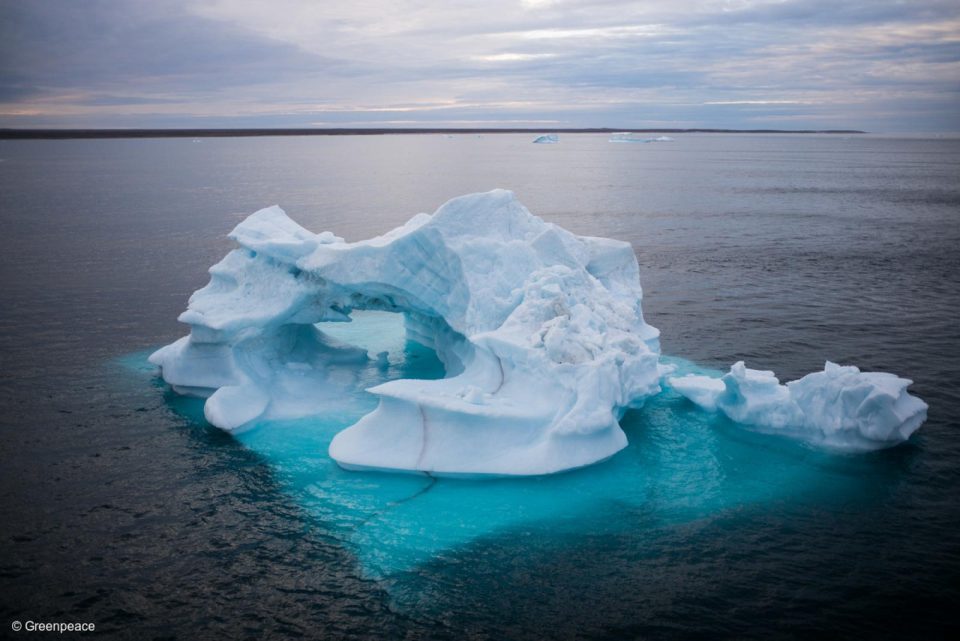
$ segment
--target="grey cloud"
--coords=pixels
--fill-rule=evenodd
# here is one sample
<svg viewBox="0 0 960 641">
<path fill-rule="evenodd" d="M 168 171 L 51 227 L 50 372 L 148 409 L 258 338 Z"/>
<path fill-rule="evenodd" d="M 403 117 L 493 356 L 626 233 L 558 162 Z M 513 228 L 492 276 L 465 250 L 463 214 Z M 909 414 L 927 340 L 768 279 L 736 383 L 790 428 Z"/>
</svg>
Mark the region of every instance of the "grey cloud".
<svg viewBox="0 0 960 641">
<path fill-rule="evenodd" d="M 910 23 L 943 20 L 957 16 L 957 4 L 952 0 L 928 0 L 924 2 L 905 2 L 901 0 L 789 0 L 785 2 L 750 5 L 740 10 L 720 11 L 697 17 L 693 23 L 710 25 L 751 24 L 768 24 L 778 27 L 820 25 L 834 26 L 896 22 Z"/>
<path fill-rule="evenodd" d="M 169 1 L 144 3 L 111 0 L 18 2 L 14 0 L 2 4 L 3 21 L 0 30 L 0 73 L 5 98 L 22 96 L 54 87 L 67 90 L 136 89 L 143 91 L 189 92 L 266 82 L 320 70 L 342 72 L 350 67 L 350 63 L 309 54 L 290 44 L 265 39 L 226 24 L 186 15 L 181 4 Z"/>
</svg>

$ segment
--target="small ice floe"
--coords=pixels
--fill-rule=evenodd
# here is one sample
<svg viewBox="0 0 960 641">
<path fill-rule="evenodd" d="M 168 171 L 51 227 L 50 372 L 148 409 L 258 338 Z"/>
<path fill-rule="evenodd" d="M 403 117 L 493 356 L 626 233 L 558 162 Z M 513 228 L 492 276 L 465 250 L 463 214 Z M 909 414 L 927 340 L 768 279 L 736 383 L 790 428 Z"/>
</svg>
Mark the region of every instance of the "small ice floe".
<svg viewBox="0 0 960 641">
<path fill-rule="evenodd" d="M 632 132 L 618 132 L 611 135 L 608 141 L 614 143 L 642 143 L 665 142 L 672 142 L 674 139 L 668 136 L 661 136 L 653 138 L 641 138 L 636 134 Z"/>
<path fill-rule="evenodd" d="M 532 142 L 536 144 L 555 144 L 559 142 L 559 138 L 557 134 L 546 134 L 538 136 Z"/>
<path fill-rule="evenodd" d="M 633 132 L 616 132 L 609 137 L 608 142 L 615 143 L 638 143 L 647 142 L 643 139 L 638 137 Z"/>
<path fill-rule="evenodd" d="M 868 451 L 894 446 L 907 440 L 926 420 L 928 405 L 905 391 L 912 381 L 884 372 L 861 372 L 856 366 L 841 366 L 828 361 L 823 369 L 782 385 L 772 371 L 748 369 L 741 360 L 720 378 L 692 375 L 667 379 L 669 386 L 705 410 L 721 412 L 733 421 L 765 432 L 784 434 L 818 445 L 846 451 Z"/>
</svg>

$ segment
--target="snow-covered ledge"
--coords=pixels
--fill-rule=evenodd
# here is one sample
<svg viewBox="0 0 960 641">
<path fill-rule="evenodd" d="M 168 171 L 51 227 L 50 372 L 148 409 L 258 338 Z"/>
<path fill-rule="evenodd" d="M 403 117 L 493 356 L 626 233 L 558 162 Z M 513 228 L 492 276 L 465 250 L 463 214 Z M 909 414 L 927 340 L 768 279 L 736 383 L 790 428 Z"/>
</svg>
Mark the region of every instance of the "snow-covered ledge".
<svg viewBox="0 0 960 641">
<path fill-rule="evenodd" d="M 239 246 L 211 269 L 211 283 L 194 294 L 179 320 L 189 325 L 191 334 L 151 355 L 166 381 L 179 392 L 207 397 L 204 414 L 211 423 L 229 431 L 243 429 L 261 419 L 304 410 L 290 399 L 303 394 L 282 371 L 304 373 L 318 387 L 305 392 L 319 398 L 335 393 L 344 380 L 338 373 L 367 358 L 365 351 L 336 342 L 322 332 L 319 322 L 348 321 L 352 310 L 383 310 L 404 313 L 408 337 L 436 350 L 448 373 L 442 380 L 396 380 L 368 390 L 380 397 L 380 407 L 334 437 L 329 454 L 344 468 L 427 472 L 440 475 L 530 475 L 560 472 L 609 458 L 628 443 L 617 422 L 623 411 L 660 391 L 658 331 L 643 322 L 638 265 L 630 244 L 614 240 L 576 236 L 531 214 L 509 191 L 496 190 L 452 199 L 432 215 L 418 214 L 404 225 L 380 237 L 350 244 L 328 232 L 313 234 L 290 220 L 278 206 L 255 212 L 229 235 Z"/>
</svg>

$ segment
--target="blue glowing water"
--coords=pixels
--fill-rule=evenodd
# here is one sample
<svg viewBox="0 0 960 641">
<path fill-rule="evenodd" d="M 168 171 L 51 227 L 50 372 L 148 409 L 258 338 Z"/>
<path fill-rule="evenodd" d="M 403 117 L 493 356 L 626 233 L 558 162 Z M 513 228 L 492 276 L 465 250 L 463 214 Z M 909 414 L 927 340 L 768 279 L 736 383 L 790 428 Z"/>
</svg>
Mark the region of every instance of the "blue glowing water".
<svg viewBox="0 0 960 641">
<path fill-rule="evenodd" d="M 639 410 L 630 411 L 621 421 L 631 444 L 609 461 L 572 472 L 542 477 L 470 481 L 417 475 L 347 472 L 326 455 L 332 437 L 376 407 L 376 398 L 364 389 L 397 378 L 440 378 L 444 368 L 431 351 L 405 340 L 402 316 L 384 312 L 355 312 L 351 324 L 324 324 L 324 330 L 340 340 L 366 348 L 371 357 L 353 389 L 336 400 L 322 416 L 286 421 L 264 421 L 236 435 L 237 440 L 269 461 L 285 491 L 354 552 L 364 575 L 381 580 L 407 571 L 477 540 L 502 536 L 553 538 L 582 534 L 615 536 L 634 532 L 637 513 L 643 513 L 647 527 L 674 525 L 733 508 L 754 507 L 803 495 L 821 500 L 866 500 L 878 489 L 869 478 L 831 470 L 836 455 L 819 452 L 780 437 L 753 435 L 715 413 L 705 413 L 673 391 L 664 391 Z M 201 400 L 166 396 L 176 411 L 198 426 L 204 426 Z M 682 359 L 666 357 L 663 362 L 676 366 L 678 373 L 720 374 Z M 140 352 L 119 361 L 143 374 L 156 374 Z M 380 367 L 372 356 L 388 351 L 389 368 Z"/>
</svg>

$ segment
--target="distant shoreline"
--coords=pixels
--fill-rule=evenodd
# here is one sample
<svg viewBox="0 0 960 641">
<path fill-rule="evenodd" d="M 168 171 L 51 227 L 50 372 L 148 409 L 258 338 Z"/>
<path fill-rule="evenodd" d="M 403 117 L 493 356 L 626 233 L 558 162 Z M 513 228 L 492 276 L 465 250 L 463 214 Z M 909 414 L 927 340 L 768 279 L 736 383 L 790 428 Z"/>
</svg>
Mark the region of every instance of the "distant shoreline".
<svg viewBox="0 0 960 641">
<path fill-rule="evenodd" d="M 672 134 L 699 133 L 750 134 L 863 134 L 867 132 L 856 130 L 714 129 L 710 128 L 678 129 L 582 128 L 560 129 L 538 128 L 369 128 L 239 128 L 235 129 L 0 129 L 0 139 L 91 139 L 114 138 L 201 138 L 224 137 L 281 136 L 391 135 L 422 134 L 541 134 L 546 132 L 561 134 L 581 134 L 586 133 L 607 134 L 621 132 L 651 134 L 655 133 Z"/>
</svg>

